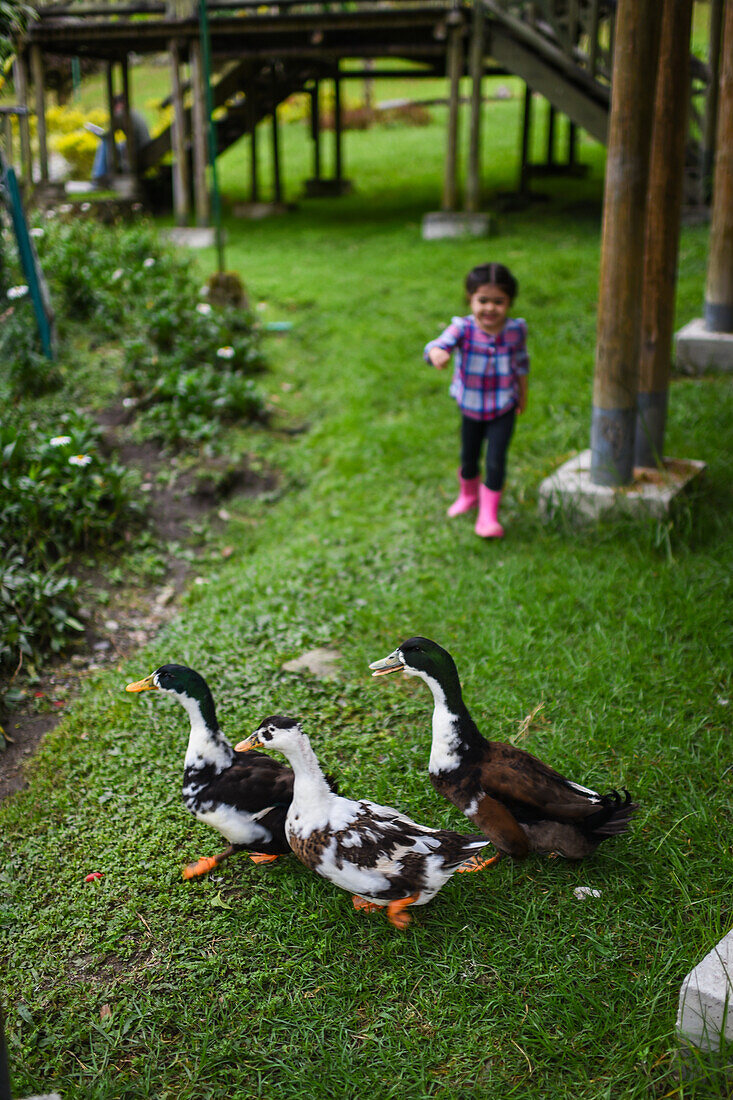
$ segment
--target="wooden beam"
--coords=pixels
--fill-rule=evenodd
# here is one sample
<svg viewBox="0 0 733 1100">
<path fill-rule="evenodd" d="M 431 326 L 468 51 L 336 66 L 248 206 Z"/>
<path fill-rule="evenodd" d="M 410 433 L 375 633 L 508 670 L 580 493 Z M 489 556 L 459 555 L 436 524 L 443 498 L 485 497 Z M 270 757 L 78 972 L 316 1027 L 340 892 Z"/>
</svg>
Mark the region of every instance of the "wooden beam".
<svg viewBox="0 0 733 1100">
<path fill-rule="evenodd" d="M 692 21 L 693 0 L 663 0 L 663 8 L 648 189 L 641 332 L 634 465 L 644 467 L 659 466 L 663 457 L 674 326 L 675 292 L 684 183 L 685 151 L 689 102 L 689 49 Z"/>
<path fill-rule="evenodd" d="M 334 177 L 336 181 L 341 180 L 342 176 L 342 139 L 341 87 L 337 64 L 337 70 L 334 79 Z"/>
<path fill-rule="evenodd" d="M 180 45 L 177 39 L 172 39 L 169 46 L 171 83 L 171 99 L 173 110 L 171 145 L 173 154 L 172 175 L 173 201 L 176 224 L 183 227 L 187 224 L 190 216 L 190 195 L 189 164 L 186 145 L 186 116 L 184 108 L 182 85 L 180 72 L 181 56 Z"/>
<path fill-rule="evenodd" d="M 30 60 L 33 84 L 39 148 L 40 181 L 43 185 L 48 182 L 49 173 L 47 137 L 45 106 L 44 69 L 41 47 L 34 43 L 30 48 Z"/>
<path fill-rule="evenodd" d="M 316 79 L 310 92 L 310 112 L 311 136 L 313 143 L 313 178 L 317 180 L 321 178 L 320 137 L 320 110 L 319 103 L 320 81 Z"/>
<path fill-rule="evenodd" d="M 632 482 L 641 316 L 645 213 L 654 99 L 654 80 L 649 78 L 657 71 L 661 11 L 657 0 L 618 0 L 608 151 L 605 182 L 591 440 L 591 482 L 598 485 L 621 486 Z"/>
<path fill-rule="evenodd" d="M 469 71 L 471 82 L 471 92 L 469 134 L 469 148 L 465 200 L 465 211 L 472 213 L 477 212 L 480 204 L 480 167 L 483 65 L 485 18 L 481 4 L 475 4 L 473 11 L 469 57 Z"/>
<path fill-rule="evenodd" d="M 112 175 L 117 173 L 119 165 L 118 151 L 115 136 L 114 84 L 113 63 L 109 61 L 105 67 L 105 83 L 109 120 L 109 128 L 107 134 L 101 139 L 107 143 L 107 174 Z"/>
<path fill-rule="evenodd" d="M 531 133 L 532 105 L 533 92 L 529 85 L 525 84 L 522 120 L 522 130 L 520 144 L 520 153 L 519 192 L 522 196 L 528 192 L 530 175 L 529 162 L 529 145 Z"/>
<path fill-rule="evenodd" d="M 210 221 L 210 206 L 206 175 L 207 155 L 206 103 L 204 83 L 204 74 L 199 40 L 192 40 L 190 44 L 190 69 L 192 92 L 192 128 L 194 203 L 197 226 L 207 226 Z"/>
<path fill-rule="evenodd" d="M 710 192 L 710 184 L 714 167 L 715 139 L 717 125 L 719 88 L 721 57 L 721 46 L 724 0 L 711 0 L 709 7 L 710 11 L 708 62 L 710 76 L 707 88 L 703 129 L 703 151 L 702 180 L 703 191 L 702 202 L 706 202 Z"/>
<path fill-rule="evenodd" d="M 31 186 L 33 181 L 33 170 L 28 112 L 28 68 L 26 54 L 18 54 L 14 62 L 14 80 L 18 104 L 25 109 L 18 119 L 20 139 L 21 169 L 22 178 Z"/>
<path fill-rule="evenodd" d="M 120 62 L 122 79 L 123 113 L 123 128 L 125 133 L 127 169 L 131 175 L 137 175 L 137 145 L 133 131 L 131 115 L 129 69 L 128 55 L 125 55 Z"/>
<path fill-rule="evenodd" d="M 256 96 L 256 86 L 255 81 L 252 77 L 247 85 L 246 99 L 248 114 L 248 127 L 250 135 L 250 166 L 251 200 L 254 204 L 259 201 L 259 185 L 257 139 L 257 124 L 258 118 Z"/>
<path fill-rule="evenodd" d="M 719 84 L 715 164 L 707 278 L 705 298 L 705 325 L 711 332 L 733 332 L 733 0 L 726 2 L 722 33 L 721 54 L 722 60 Z"/>
<path fill-rule="evenodd" d="M 455 211 L 457 207 L 458 145 L 458 135 L 460 100 L 460 81 L 463 70 L 463 47 L 462 38 L 463 28 L 460 22 L 449 24 L 446 62 L 448 78 L 448 108 L 447 137 L 442 204 L 442 211 Z"/>
</svg>

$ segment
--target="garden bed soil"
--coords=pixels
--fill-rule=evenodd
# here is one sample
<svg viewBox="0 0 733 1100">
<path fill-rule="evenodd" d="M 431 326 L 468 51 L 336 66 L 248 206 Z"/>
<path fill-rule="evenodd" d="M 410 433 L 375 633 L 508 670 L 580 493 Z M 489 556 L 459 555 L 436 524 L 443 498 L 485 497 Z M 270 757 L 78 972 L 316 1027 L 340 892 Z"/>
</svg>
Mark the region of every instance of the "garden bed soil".
<svg viewBox="0 0 733 1100">
<path fill-rule="evenodd" d="M 235 496 L 258 496 L 276 486 L 276 476 L 252 469 L 245 455 L 236 461 L 209 458 L 197 466 L 177 469 L 177 459 L 164 456 L 154 443 L 132 443 L 117 436 L 118 429 L 127 418 L 121 408 L 109 410 L 100 420 L 105 425 L 107 441 L 122 462 L 141 473 L 141 487 L 148 500 L 148 529 L 154 532 L 158 556 L 165 560 L 165 577 L 151 584 L 137 585 L 131 580 L 111 588 L 103 564 L 97 569 L 86 568 L 79 576 L 80 590 L 90 594 L 84 616 L 85 630 L 72 651 L 41 669 L 39 679 L 27 685 L 22 704 L 8 715 L 3 727 L 9 742 L 0 754 L 0 801 L 25 785 L 24 768 L 46 734 L 57 725 L 66 706 L 78 692 L 82 678 L 97 669 L 113 665 L 148 643 L 176 612 L 178 599 L 196 563 L 195 553 L 202 551 L 204 538 L 192 536 L 192 530 L 223 528 L 227 518 L 224 503 Z M 175 553 L 175 544 L 194 550 L 193 558 Z M 94 601 L 93 593 L 106 592 L 106 602 Z M 170 481 L 160 481 L 160 472 L 170 470 Z"/>
</svg>

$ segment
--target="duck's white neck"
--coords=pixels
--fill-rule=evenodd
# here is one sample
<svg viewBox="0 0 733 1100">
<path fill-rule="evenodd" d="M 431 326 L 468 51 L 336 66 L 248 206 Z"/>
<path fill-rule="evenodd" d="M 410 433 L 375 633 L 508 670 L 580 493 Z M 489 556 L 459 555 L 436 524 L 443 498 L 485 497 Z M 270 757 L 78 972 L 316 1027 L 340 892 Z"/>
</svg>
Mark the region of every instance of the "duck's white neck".
<svg viewBox="0 0 733 1100">
<path fill-rule="evenodd" d="M 219 770 L 223 770 L 233 762 L 235 755 L 234 750 L 218 728 L 210 728 L 204 720 L 198 702 L 189 696 L 180 694 L 178 698 L 190 717 L 190 733 L 185 759 L 185 768 L 198 768 L 212 764 Z"/>
<path fill-rule="evenodd" d="M 316 829 L 325 828 L 329 821 L 331 803 L 335 796 L 329 786 L 307 737 L 303 735 L 295 744 L 288 746 L 287 756 L 294 772 L 293 800 L 288 813 L 288 825 L 298 834 L 308 834 Z"/>
<path fill-rule="evenodd" d="M 434 700 L 434 708 L 432 718 L 432 740 L 428 771 L 433 774 L 454 769 L 459 764 L 460 758 L 458 750 L 461 743 L 459 716 L 452 711 L 448 704 L 445 693 L 439 681 L 425 673 L 419 673 L 430 689 Z"/>
</svg>

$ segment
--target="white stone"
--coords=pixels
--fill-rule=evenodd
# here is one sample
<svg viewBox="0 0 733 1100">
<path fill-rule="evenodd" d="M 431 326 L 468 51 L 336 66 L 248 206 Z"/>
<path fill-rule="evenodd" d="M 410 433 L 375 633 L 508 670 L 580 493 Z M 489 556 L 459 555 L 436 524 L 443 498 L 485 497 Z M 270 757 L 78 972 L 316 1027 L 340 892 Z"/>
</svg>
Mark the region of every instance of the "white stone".
<svg viewBox="0 0 733 1100">
<path fill-rule="evenodd" d="M 445 212 L 441 211 L 424 214 L 422 225 L 422 238 L 427 240 L 468 237 L 480 237 L 487 236 L 490 231 L 491 220 L 489 213 Z"/>
<path fill-rule="evenodd" d="M 165 235 L 175 245 L 197 248 L 213 247 L 215 243 L 215 229 L 211 227 L 176 227 L 166 230 Z"/>
<path fill-rule="evenodd" d="M 591 452 L 589 448 L 566 462 L 540 484 L 539 503 L 541 512 L 547 516 L 561 510 L 586 519 L 595 519 L 616 508 L 661 518 L 668 512 L 671 501 L 695 478 L 706 469 L 705 463 L 695 460 L 677 460 L 664 458 L 664 470 L 635 468 L 632 486 L 624 487 L 601 486 L 593 483 L 590 478 Z"/>
<path fill-rule="evenodd" d="M 337 673 L 336 662 L 342 657 L 337 651 L 321 647 L 305 652 L 299 657 L 284 663 L 282 667 L 284 671 L 293 672 L 300 672 L 307 671 L 320 678 L 334 678 Z"/>
<path fill-rule="evenodd" d="M 675 334 L 675 360 L 677 369 L 697 374 L 709 371 L 733 371 L 733 333 L 715 332 L 708 330 L 703 319 L 694 319 Z"/>
<path fill-rule="evenodd" d="M 684 1042 L 705 1051 L 718 1051 L 724 1042 L 733 1042 L 733 930 L 731 930 L 685 978 L 681 987 L 676 1027 L 678 1035 Z"/>
</svg>

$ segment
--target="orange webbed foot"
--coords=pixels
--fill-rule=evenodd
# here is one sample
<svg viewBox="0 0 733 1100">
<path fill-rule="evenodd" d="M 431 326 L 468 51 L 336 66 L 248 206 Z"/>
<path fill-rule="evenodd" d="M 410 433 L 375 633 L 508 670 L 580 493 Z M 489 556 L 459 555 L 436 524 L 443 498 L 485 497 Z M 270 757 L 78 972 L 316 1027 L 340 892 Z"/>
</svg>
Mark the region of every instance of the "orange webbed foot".
<svg viewBox="0 0 733 1100">
<path fill-rule="evenodd" d="M 390 902 L 387 907 L 387 914 L 388 918 L 394 927 L 402 930 L 406 928 L 411 921 L 411 916 L 406 911 L 407 907 L 416 902 L 420 895 L 417 893 L 406 898 Z"/>
<path fill-rule="evenodd" d="M 280 856 L 261 853 L 250 853 L 249 858 L 256 864 L 265 864 L 273 862 L 279 858 Z"/>
<path fill-rule="evenodd" d="M 358 895 L 354 895 L 352 898 L 353 905 L 356 910 L 361 910 L 367 912 L 372 912 L 382 907 L 363 898 Z"/>
<path fill-rule="evenodd" d="M 182 877 L 187 880 L 200 876 L 209 872 L 218 865 L 216 857 L 203 857 L 193 863 L 186 865 L 182 870 Z"/>
<path fill-rule="evenodd" d="M 499 861 L 501 857 L 500 853 L 493 856 L 484 858 L 476 855 L 457 868 L 457 873 L 469 873 L 481 870 Z"/>
</svg>

